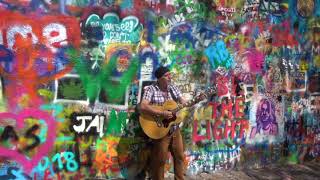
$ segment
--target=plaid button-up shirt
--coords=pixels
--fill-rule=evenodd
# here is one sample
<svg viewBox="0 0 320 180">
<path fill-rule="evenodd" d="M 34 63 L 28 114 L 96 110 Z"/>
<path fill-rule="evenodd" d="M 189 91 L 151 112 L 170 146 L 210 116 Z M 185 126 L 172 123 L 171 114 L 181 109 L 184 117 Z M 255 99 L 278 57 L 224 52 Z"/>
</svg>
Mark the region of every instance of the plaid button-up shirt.
<svg viewBox="0 0 320 180">
<path fill-rule="evenodd" d="M 147 86 L 144 93 L 143 98 L 144 99 L 148 101 L 153 105 L 163 105 L 166 101 L 171 100 L 179 99 L 182 95 L 181 91 L 174 85 L 169 84 L 167 92 L 162 92 L 157 84 L 152 84 L 154 85 Z M 174 98 L 173 96 L 172 98 L 172 94 L 176 97 Z M 170 92 L 170 88 L 172 92 L 171 94 Z"/>
</svg>

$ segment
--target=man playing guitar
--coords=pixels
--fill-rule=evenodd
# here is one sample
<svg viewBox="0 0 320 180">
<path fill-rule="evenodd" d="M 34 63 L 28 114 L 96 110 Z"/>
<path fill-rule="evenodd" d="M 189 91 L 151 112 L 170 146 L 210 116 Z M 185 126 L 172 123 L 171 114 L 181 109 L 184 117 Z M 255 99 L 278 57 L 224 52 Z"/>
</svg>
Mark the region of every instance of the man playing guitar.
<svg viewBox="0 0 320 180">
<path fill-rule="evenodd" d="M 176 113 L 185 107 L 188 107 L 205 98 L 208 95 L 202 94 L 193 100 L 188 102 L 184 99 L 180 90 L 176 86 L 171 83 L 171 74 L 168 68 L 160 66 L 155 72 L 155 75 L 157 79 L 157 82 L 151 85 L 146 88 L 140 105 L 140 114 L 139 121 L 143 130 L 153 141 L 151 161 L 151 175 L 153 180 L 164 180 L 164 169 L 168 153 L 170 151 L 173 157 L 174 163 L 174 169 L 175 179 L 180 180 L 184 179 L 184 150 L 182 138 L 179 127 L 180 122 L 182 122 L 184 118 L 183 116 L 178 116 Z"/>
</svg>

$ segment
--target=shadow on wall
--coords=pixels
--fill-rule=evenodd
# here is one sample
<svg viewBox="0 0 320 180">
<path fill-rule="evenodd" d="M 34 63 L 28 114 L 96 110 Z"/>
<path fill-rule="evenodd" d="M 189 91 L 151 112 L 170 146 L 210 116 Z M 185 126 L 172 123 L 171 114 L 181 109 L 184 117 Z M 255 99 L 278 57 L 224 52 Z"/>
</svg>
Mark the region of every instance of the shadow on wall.
<svg viewBox="0 0 320 180">
<path fill-rule="evenodd" d="M 120 137 L 120 140 L 116 149 L 118 154 L 118 163 L 121 169 L 121 175 L 129 180 L 139 180 L 144 179 L 148 176 L 150 164 L 151 147 L 152 145 L 149 137 L 145 135 L 139 123 L 139 115 L 137 112 L 133 112 L 129 118 L 128 124 L 126 124 L 126 128 L 135 127 L 134 132 L 134 138 L 128 138 L 128 133 L 129 129 L 125 129 L 125 133 Z M 127 157 L 127 159 L 122 159 L 121 156 Z"/>
</svg>

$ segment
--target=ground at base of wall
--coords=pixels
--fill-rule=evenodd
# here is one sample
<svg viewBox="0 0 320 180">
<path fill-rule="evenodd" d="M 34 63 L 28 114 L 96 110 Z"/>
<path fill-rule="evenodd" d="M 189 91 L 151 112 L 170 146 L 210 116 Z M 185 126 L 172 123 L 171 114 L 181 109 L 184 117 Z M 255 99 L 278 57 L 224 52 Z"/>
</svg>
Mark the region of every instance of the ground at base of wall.
<svg viewBox="0 0 320 180">
<path fill-rule="evenodd" d="M 234 170 L 222 171 L 218 171 L 211 174 L 203 173 L 199 174 L 195 176 L 186 176 L 184 180 L 320 180 L 320 162 L 307 162 L 303 164 L 299 164 L 277 165 L 270 165 L 266 167 L 254 169 L 255 168 L 248 169 Z M 174 175 L 169 173 L 165 180 L 174 180 Z"/>
</svg>

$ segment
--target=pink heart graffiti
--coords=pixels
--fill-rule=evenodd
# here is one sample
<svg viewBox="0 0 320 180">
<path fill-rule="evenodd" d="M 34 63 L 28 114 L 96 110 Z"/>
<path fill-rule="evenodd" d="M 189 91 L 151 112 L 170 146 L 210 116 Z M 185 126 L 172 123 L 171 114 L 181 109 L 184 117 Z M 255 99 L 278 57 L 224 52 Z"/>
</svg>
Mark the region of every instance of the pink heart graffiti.
<svg viewBox="0 0 320 180">
<path fill-rule="evenodd" d="M 22 165 L 26 173 L 30 173 L 33 167 L 37 166 L 39 161 L 50 152 L 51 148 L 54 144 L 55 138 L 55 133 L 56 127 L 54 119 L 51 115 L 46 112 L 38 110 L 39 109 L 26 109 L 17 114 L 10 113 L 8 112 L 4 113 L 0 113 L 0 121 L 3 121 L 5 119 L 12 119 L 16 121 L 16 126 L 19 130 L 20 129 L 24 127 L 24 120 L 31 117 L 39 120 L 43 120 L 47 123 L 48 131 L 46 141 L 45 143 L 41 144 L 36 155 L 33 156 L 29 161 L 24 154 L 22 154 L 15 150 L 11 150 L 6 148 L 0 147 L 0 155 L 2 156 L 4 155 L 9 158 L 16 161 L 16 162 L 20 163 L 21 167 Z"/>
</svg>

